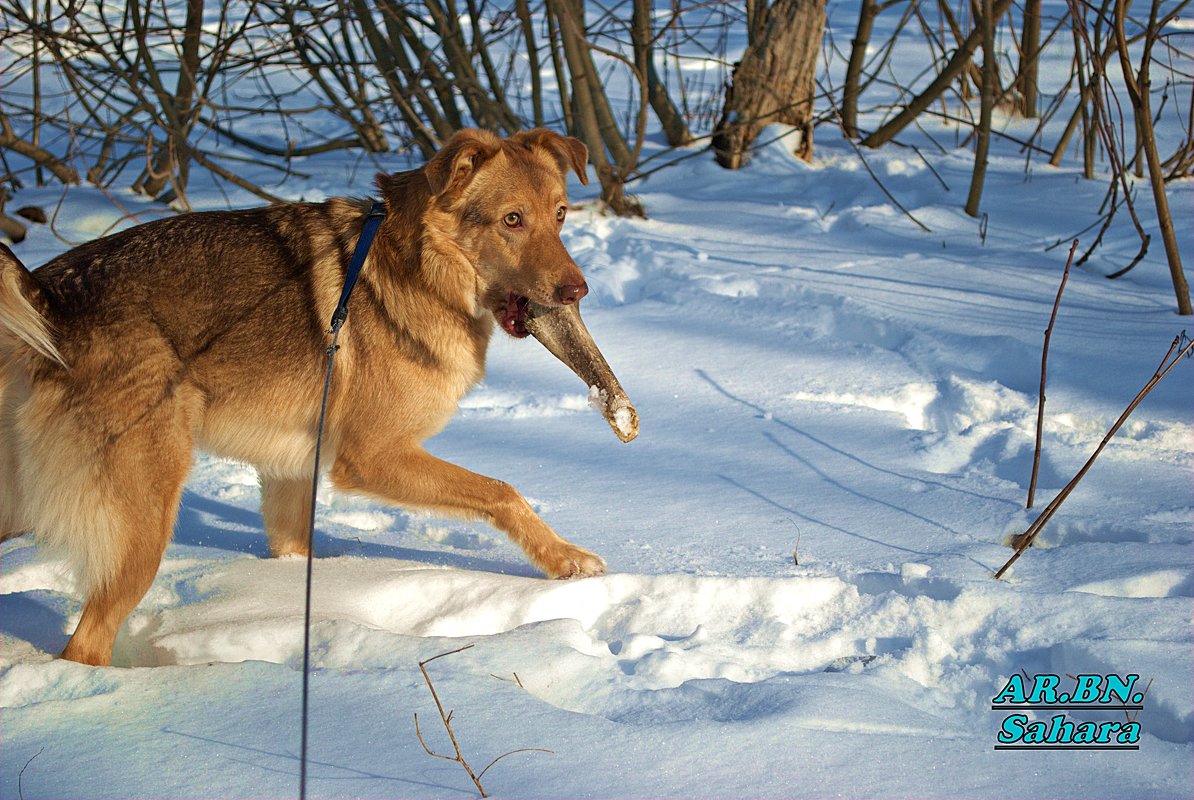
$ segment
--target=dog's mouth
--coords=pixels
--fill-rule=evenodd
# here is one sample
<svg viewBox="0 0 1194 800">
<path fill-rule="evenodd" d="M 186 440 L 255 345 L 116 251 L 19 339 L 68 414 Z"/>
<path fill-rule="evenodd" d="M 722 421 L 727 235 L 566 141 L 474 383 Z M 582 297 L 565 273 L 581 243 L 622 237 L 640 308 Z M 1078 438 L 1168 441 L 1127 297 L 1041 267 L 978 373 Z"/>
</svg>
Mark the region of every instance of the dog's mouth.
<svg viewBox="0 0 1194 800">
<path fill-rule="evenodd" d="M 517 338 L 525 338 L 531 334 L 526 325 L 528 315 L 527 310 L 529 302 L 528 298 L 513 291 L 509 291 L 505 304 L 498 309 L 497 317 L 500 327 L 510 335 Z"/>
</svg>

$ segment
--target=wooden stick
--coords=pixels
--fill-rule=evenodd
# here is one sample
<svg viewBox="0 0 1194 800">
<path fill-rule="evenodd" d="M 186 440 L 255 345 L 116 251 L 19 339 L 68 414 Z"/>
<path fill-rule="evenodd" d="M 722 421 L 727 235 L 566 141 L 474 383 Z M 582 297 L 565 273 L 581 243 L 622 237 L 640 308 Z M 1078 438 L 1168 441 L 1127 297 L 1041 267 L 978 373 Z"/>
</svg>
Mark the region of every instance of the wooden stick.
<svg viewBox="0 0 1194 800">
<path fill-rule="evenodd" d="M 1089 470 L 1106 445 L 1143 399 L 1172 369 L 1184 357 L 1189 355 L 1194 345 L 1194 340 L 1189 340 L 1178 352 L 1170 363 L 1169 358 L 1185 339 L 1184 333 L 1174 339 L 1153 376 L 1136 396 L 1112 426 L 1083 467 L 1044 510 L 1025 532 L 1016 538 L 1016 552 L 994 575 L 994 579 L 999 579 L 1031 544 L 1059 507 Z"/>
<path fill-rule="evenodd" d="M 1043 424 L 1043 417 L 1046 398 L 1045 392 L 1047 357 L 1052 332 L 1057 315 L 1060 301 L 1068 276 L 1079 239 L 1074 239 L 1072 243 L 1052 310 L 1048 325 L 1045 331 L 1041 363 L 1041 372 L 1036 429 L 1034 455 L 1027 498 L 1026 508 L 1031 509 L 1033 506 L 1042 446 Z"/>
<path fill-rule="evenodd" d="M 992 0 L 981 0 L 982 15 L 979 23 L 982 33 L 983 62 L 981 88 L 980 119 L 977 131 L 974 166 L 967 200 L 964 207 L 965 213 L 972 217 L 978 217 L 988 161 L 992 116 L 995 99 L 995 84 L 998 78 L 997 67 L 997 56 L 995 52 L 994 41 L 995 20 Z"/>
</svg>

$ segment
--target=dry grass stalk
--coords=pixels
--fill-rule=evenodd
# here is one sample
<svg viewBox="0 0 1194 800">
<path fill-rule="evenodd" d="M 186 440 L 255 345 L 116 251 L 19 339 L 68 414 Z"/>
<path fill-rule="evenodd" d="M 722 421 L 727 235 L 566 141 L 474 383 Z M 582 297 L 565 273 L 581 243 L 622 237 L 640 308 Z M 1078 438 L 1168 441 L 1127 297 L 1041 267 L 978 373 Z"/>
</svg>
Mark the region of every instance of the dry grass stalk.
<svg viewBox="0 0 1194 800">
<path fill-rule="evenodd" d="M 540 752 L 554 754 L 551 750 L 540 748 L 520 748 L 508 751 L 498 756 L 488 763 L 479 773 L 475 772 L 463 755 L 451 723 L 453 711 L 445 712 L 444 708 L 427 670 L 426 665 L 435 660 L 473 648 L 473 644 L 442 653 L 417 663 L 429 689 L 444 727 L 448 734 L 455 755 L 445 755 L 432 751 L 423 737 L 419 724 L 417 712 L 413 715 L 417 737 L 425 752 L 430 756 L 460 764 L 468 775 L 482 798 L 489 797 L 480 781 L 487 771 L 499 761 L 510 755 L 522 752 Z M 522 684 L 515 673 L 515 678 L 521 688 Z"/>
<path fill-rule="evenodd" d="M 1140 712 L 1140 709 L 1135 710 L 1129 717 L 1127 710 L 1125 708 L 1125 716 L 1128 722 L 1132 723 L 1136 722 Z M 1142 694 L 1141 703 L 1142 705 L 1150 689 L 1153 682 L 1153 678 L 1150 678 Z"/>
</svg>

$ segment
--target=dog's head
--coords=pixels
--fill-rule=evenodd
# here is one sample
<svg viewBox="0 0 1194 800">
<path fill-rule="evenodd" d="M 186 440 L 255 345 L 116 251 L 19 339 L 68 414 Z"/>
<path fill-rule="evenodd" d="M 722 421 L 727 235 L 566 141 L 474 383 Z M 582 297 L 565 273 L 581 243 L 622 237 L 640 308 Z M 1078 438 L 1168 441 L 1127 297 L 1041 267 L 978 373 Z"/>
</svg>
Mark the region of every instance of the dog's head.
<svg viewBox="0 0 1194 800">
<path fill-rule="evenodd" d="M 437 208 L 450 214 L 456 227 L 456 239 L 469 254 L 477 271 L 484 306 L 493 312 L 501 328 L 517 338 L 529 335 L 525 325 L 528 300 L 548 307 L 577 303 L 589 291 L 583 276 L 559 237 L 568 209 L 566 186 L 569 169 L 586 184 L 587 147 L 580 141 L 545 129 L 535 129 L 520 132 L 504 140 L 483 130 L 465 130 L 456 134 L 423 169 Z"/>
</svg>

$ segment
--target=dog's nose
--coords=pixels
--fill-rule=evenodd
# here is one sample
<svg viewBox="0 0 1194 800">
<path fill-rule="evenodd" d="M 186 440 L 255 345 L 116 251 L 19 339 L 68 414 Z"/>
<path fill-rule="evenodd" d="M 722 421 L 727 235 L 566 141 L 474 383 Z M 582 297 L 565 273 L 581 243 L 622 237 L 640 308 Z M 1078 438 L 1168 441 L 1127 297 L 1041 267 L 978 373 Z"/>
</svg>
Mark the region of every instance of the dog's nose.
<svg viewBox="0 0 1194 800">
<path fill-rule="evenodd" d="M 582 281 L 578 284 L 565 284 L 558 287 L 556 293 L 557 298 L 559 302 L 565 305 L 569 305 L 577 302 L 588 293 L 587 283 Z"/>
</svg>

